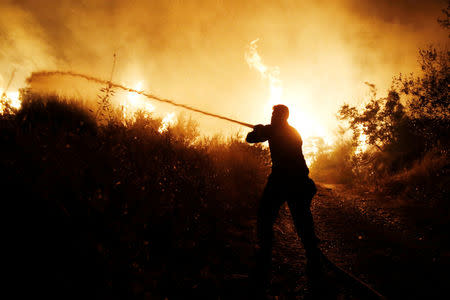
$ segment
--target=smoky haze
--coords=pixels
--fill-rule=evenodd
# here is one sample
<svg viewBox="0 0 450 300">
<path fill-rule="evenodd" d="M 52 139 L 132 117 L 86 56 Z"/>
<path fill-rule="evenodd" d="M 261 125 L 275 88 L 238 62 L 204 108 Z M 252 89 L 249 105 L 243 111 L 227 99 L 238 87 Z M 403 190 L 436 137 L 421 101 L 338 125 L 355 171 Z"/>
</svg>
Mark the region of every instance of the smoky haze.
<svg viewBox="0 0 450 300">
<path fill-rule="evenodd" d="M 283 96 L 298 102 L 305 115 L 311 116 L 312 123 L 300 131 L 302 135 L 331 135 L 336 125 L 335 114 L 339 106 L 345 101 L 352 103 L 360 102 L 369 92 L 364 82 L 375 83 L 382 96 L 395 74 L 417 72 L 417 50 L 430 44 L 441 45 L 448 43 L 448 35 L 436 22 L 447 1 L 363 1 L 359 0 L 331 1 L 137 1 L 51 1 L 47 0 L 7 1 L 1 0 L 0 5 L 0 37 L 3 43 L 0 47 L 0 86 L 4 87 L 12 71 L 16 68 L 16 76 L 12 88 L 24 87 L 24 80 L 32 71 L 49 70 L 69 70 L 109 79 L 114 53 L 118 56 L 113 80 L 132 88 L 141 80 L 144 90 L 198 108 L 253 124 L 267 122 L 271 117 L 264 114 L 263 107 L 269 96 L 269 85 L 245 63 L 244 53 L 250 42 L 258 38 L 259 52 L 265 64 L 279 67 L 284 89 Z M 228 133 L 240 128 L 225 122 L 194 115 L 206 131 Z M 155 103 L 156 112 L 167 112 L 175 109 Z"/>
</svg>

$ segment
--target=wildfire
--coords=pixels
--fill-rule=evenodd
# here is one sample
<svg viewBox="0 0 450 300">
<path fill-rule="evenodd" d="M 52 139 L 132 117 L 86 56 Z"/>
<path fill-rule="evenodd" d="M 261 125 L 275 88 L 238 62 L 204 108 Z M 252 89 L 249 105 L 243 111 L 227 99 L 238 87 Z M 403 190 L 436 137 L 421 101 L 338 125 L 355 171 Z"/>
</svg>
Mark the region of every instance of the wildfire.
<svg viewBox="0 0 450 300">
<path fill-rule="evenodd" d="M 121 98 L 122 100 L 119 104 L 122 111 L 123 118 L 129 120 L 134 120 L 138 111 L 143 112 L 145 118 L 149 118 L 151 113 L 154 112 L 155 108 L 148 100 L 146 97 L 136 92 L 127 92 L 125 96 Z M 5 92 L 4 90 L 0 89 L 0 114 L 3 114 L 7 106 L 17 109 L 20 109 L 21 103 L 20 95 L 18 91 Z M 167 131 L 169 127 L 175 123 L 175 113 L 171 112 L 166 114 L 161 123 L 158 130 L 161 134 Z M 135 85 L 134 90 L 141 92 L 143 89 L 143 81 L 140 81 Z"/>
<path fill-rule="evenodd" d="M 245 55 L 246 61 L 251 68 L 257 70 L 263 79 L 268 81 L 270 90 L 270 96 L 264 108 L 264 115 L 271 115 L 272 107 L 277 104 L 283 104 L 289 107 L 290 112 L 289 123 L 299 131 L 304 139 L 311 138 L 319 136 L 327 140 L 326 134 L 323 128 L 311 115 L 304 112 L 301 102 L 308 101 L 307 96 L 303 96 L 300 90 L 298 94 L 298 99 L 287 99 L 283 98 L 283 83 L 280 77 L 280 71 L 279 67 L 269 67 L 264 64 L 257 50 L 258 38 L 250 43 Z"/>
<path fill-rule="evenodd" d="M 133 119 L 137 111 L 143 111 L 146 118 L 150 116 L 150 115 L 156 108 L 150 103 L 141 95 L 137 93 L 133 92 L 128 92 L 124 102 L 121 103 L 122 108 L 123 112 L 123 117 L 126 119 Z M 142 91 L 143 82 L 139 81 L 134 88 L 135 90 Z"/>
<path fill-rule="evenodd" d="M 268 105 L 269 105 L 271 109 L 273 105 L 279 104 L 282 96 L 283 91 L 282 82 L 280 78 L 280 71 L 277 66 L 270 68 L 263 64 L 260 56 L 257 50 L 257 43 L 259 40 L 258 38 L 250 43 L 248 50 L 245 54 L 246 61 L 250 67 L 256 69 L 260 73 L 263 78 L 268 80 L 270 85 L 270 96 Z"/>
<path fill-rule="evenodd" d="M 21 101 L 19 91 L 4 92 L 1 88 L 0 91 L 0 95 L 1 99 L 0 104 L 0 113 L 3 113 L 6 107 L 6 104 L 13 108 L 18 109 L 21 107 Z"/>
<path fill-rule="evenodd" d="M 155 111 L 155 107 L 151 104 L 150 104 L 146 98 L 138 93 L 134 92 L 128 92 L 125 102 L 122 103 L 123 115 L 125 119 L 133 119 L 137 111 L 144 111 L 144 117 L 148 118 L 151 113 Z M 159 133 L 163 133 L 167 131 L 169 126 L 175 124 L 175 113 L 174 112 L 170 113 L 167 113 L 163 119 L 158 130 Z M 143 83 L 144 82 L 140 81 L 135 85 L 134 89 L 138 91 L 143 91 Z"/>
<path fill-rule="evenodd" d="M 365 153 L 369 145 L 367 141 L 368 140 L 368 136 L 365 134 L 361 132 L 360 133 L 358 137 L 358 144 L 355 150 L 355 154 L 360 154 Z M 360 129 L 362 129 L 361 127 Z"/>
<path fill-rule="evenodd" d="M 175 113 L 173 112 L 171 113 L 169 113 L 164 117 L 158 130 L 159 133 L 162 133 L 167 131 L 169 126 L 174 124 L 175 122 Z"/>
</svg>

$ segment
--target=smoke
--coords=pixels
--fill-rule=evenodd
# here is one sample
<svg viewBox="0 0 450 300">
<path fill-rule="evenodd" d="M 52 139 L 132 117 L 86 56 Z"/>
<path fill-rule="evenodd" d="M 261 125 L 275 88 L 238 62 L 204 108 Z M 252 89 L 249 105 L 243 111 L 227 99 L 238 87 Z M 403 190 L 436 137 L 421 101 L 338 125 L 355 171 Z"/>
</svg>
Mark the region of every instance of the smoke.
<svg viewBox="0 0 450 300">
<path fill-rule="evenodd" d="M 69 76 L 74 77 L 81 78 L 94 83 L 104 85 L 108 85 L 111 87 L 119 89 L 124 91 L 141 95 L 149 99 L 168 104 L 174 106 L 183 108 L 187 110 L 208 116 L 223 120 L 245 126 L 253 129 L 253 125 L 235 120 L 216 114 L 197 109 L 191 106 L 186 105 L 177 103 L 173 100 L 162 98 L 152 94 L 147 93 L 141 90 L 129 88 L 129 87 L 106 80 L 83 74 L 71 72 L 55 71 L 43 71 L 41 72 L 33 72 L 31 76 L 27 80 L 28 83 L 31 84 L 38 82 L 43 78 L 46 79 L 53 76 Z M 172 114 L 167 120 L 172 119 L 174 115 Z"/>
<path fill-rule="evenodd" d="M 262 63 L 262 59 L 257 51 L 257 45 L 258 39 L 251 42 L 245 54 L 245 58 L 250 68 L 257 70 L 261 75 L 263 79 L 267 79 L 269 83 L 270 91 L 270 105 L 273 106 L 280 103 L 282 95 L 283 88 L 282 87 L 282 82 L 279 77 L 280 77 L 280 72 L 278 67 L 271 68 L 266 66 Z"/>
<path fill-rule="evenodd" d="M 4 86 L 13 70 L 18 69 L 12 88 L 24 87 L 24 80 L 31 72 L 51 69 L 72 71 L 102 78 L 109 78 L 113 60 L 113 53 L 117 54 L 117 65 L 113 80 L 127 86 L 134 86 L 139 80 L 143 82 L 143 90 L 207 111 L 215 112 L 254 124 L 268 121 L 270 117 L 264 114 L 264 106 L 270 92 L 268 85 L 246 65 L 244 52 L 251 41 L 260 38 L 258 51 L 268 66 L 278 66 L 283 84 L 283 98 L 298 102 L 304 113 L 321 123 L 330 133 L 336 124 L 334 115 L 342 101 L 359 102 L 367 93 L 366 81 L 377 85 L 379 92 L 389 87 L 392 76 L 400 72 L 407 73 L 417 71 L 417 49 L 432 43 L 447 43 L 447 33 L 439 27 L 436 21 L 442 8 L 446 7 L 446 1 L 389 1 L 344 0 L 298 1 L 290 0 L 268 1 L 147 1 L 93 0 L 77 1 L 23 0 L 9 1 L 1 0 L 0 5 L 0 85 Z M 222 122 L 205 118 L 200 125 L 211 132 L 227 132 L 238 129 Z M 155 111 L 167 109 L 157 106 Z M 80 88 L 77 93 L 83 94 L 84 90 Z"/>
</svg>

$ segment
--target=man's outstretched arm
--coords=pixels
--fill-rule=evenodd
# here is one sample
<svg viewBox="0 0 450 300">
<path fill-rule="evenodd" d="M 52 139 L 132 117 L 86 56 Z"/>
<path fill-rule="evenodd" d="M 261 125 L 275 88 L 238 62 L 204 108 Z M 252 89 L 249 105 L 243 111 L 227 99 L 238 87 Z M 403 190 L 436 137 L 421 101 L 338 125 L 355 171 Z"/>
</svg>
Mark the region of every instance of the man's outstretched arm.
<svg viewBox="0 0 450 300">
<path fill-rule="evenodd" d="M 267 126 L 261 125 L 256 125 L 253 130 L 252 132 L 248 133 L 247 138 L 246 136 L 246 141 L 250 143 L 254 143 L 263 142 L 268 140 L 270 136 L 270 125 L 265 125 Z"/>
</svg>

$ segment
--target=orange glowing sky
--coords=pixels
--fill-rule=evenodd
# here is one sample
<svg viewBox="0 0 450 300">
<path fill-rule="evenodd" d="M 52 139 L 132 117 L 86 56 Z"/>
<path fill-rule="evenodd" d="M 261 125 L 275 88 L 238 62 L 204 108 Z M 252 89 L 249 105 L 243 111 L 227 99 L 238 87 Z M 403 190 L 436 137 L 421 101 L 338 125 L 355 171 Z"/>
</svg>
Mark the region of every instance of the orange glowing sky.
<svg viewBox="0 0 450 300">
<path fill-rule="evenodd" d="M 107 79 L 111 71 L 113 53 L 117 54 L 115 81 L 134 87 L 141 81 L 142 89 L 176 101 L 253 124 L 267 122 L 271 119 L 267 108 L 271 95 L 269 82 L 256 70 L 247 64 L 245 54 L 251 42 L 258 38 L 258 52 L 266 66 L 278 68 L 283 88 L 282 101 L 295 107 L 300 132 L 304 137 L 315 136 L 331 137 L 337 125 L 335 115 L 342 102 L 359 103 L 368 95 L 366 81 L 377 85 L 380 95 L 384 95 L 394 75 L 417 71 L 417 50 L 430 44 L 447 46 L 448 34 L 436 22 L 447 2 L 443 1 L 382 0 L 378 1 L 359 0 L 283 1 L 58 1 L 39 0 L 4 1 L 0 1 L 0 37 L 3 41 L 0 47 L 0 87 L 4 88 L 13 69 L 17 70 L 12 90 L 24 86 L 24 80 L 32 71 L 49 69 L 54 70 L 71 70 Z M 205 133 L 229 133 L 238 130 L 238 126 L 218 120 L 194 115 Z M 153 102 L 154 109 L 163 115 L 176 109 Z M 76 95 L 84 95 L 85 87 L 70 86 Z"/>
</svg>

